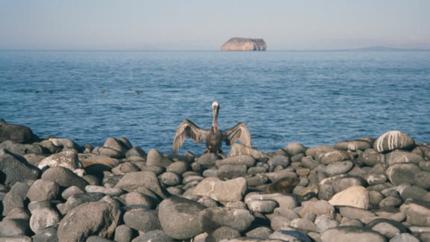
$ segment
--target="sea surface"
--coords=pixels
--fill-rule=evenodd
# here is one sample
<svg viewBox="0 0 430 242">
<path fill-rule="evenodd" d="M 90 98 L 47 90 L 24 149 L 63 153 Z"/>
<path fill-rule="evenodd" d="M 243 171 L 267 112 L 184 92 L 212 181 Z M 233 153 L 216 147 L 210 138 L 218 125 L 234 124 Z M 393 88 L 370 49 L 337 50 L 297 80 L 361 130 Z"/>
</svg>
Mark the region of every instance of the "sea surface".
<svg viewBox="0 0 430 242">
<path fill-rule="evenodd" d="M 132 143 L 145 149 L 154 148 L 169 153 L 176 126 L 187 117 L 206 129 L 211 123 L 210 105 L 213 99 L 220 102 L 220 128 L 229 128 L 239 121 L 245 122 L 250 129 L 255 147 L 267 151 L 275 150 L 291 142 L 300 142 L 308 146 L 320 144 L 333 144 L 338 141 L 366 136 L 377 136 L 386 131 L 395 129 L 407 132 L 420 142 L 430 141 L 430 51 L 306 51 L 300 52 L 288 51 L 246 52 L 190 51 L 186 52 L 170 51 L 149 52 L 145 51 L 0 51 L 0 117 L 7 121 L 30 126 L 37 135 L 45 138 L 49 135 L 71 138 L 80 144 L 89 143 L 99 146 L 108 136 L 127 136 Z M 187 141 L 181 150 L 201 152 L 203 146 Z"/>
</svg>

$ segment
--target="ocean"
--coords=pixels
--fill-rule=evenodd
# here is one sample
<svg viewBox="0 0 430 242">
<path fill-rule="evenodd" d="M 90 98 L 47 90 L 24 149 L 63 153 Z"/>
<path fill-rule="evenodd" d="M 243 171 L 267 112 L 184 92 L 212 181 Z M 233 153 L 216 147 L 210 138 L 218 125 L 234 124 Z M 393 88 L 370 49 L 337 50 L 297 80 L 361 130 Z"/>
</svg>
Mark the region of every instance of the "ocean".
<svg viewBox="0 0 430 242">
<path fill-rule="evenodd" d="M 127 136 L 132 144 L 146 149 L 155 148 L 169 153 L 176 126 L 185 118 L 191 119 L 201 127 L 208 128 L 211 123 L 211 102 L 216 99 L 220 104 L 220 128 L 228 128 L 240 121 L 247 123 L 252 135 L 254 147 L 266 151 L 276 150 L 291 142 L 299 142 L 309 146 L 320 144 L 333 144 L 338 141 L 369 136 L 375 137 L 386 131 L 396 129 L 408 133 L 419 142 L 430 141 L 430 51 L 302 51 L 232 52 L 207 51 L 0 51 L 0 117 L 9 122 L 29 125 L 38 136 L 45 137 L 50 135 L 70 138 L 81 144 L 90 143 L 98 146 L 109 136 Z M 180 151 L 190 150 L 199 153 L 203 146 L 187 141 Z"/>
</svg>

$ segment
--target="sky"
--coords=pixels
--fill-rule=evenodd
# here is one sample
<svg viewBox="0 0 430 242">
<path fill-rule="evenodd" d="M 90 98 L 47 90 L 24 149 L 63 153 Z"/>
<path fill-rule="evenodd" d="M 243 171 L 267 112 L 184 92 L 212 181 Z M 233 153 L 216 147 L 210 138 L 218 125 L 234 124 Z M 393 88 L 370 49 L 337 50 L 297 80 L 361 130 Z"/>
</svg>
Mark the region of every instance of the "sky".
<svg viewBox="0 0 430 242">
<path fill-rule="evenodd" d="M 430 1 L 426 0 L 264 0 L 218 0 L 214 1 L 204 0 L 0 0 L 0 49 L 60 49 L 95 50 L 104 49 L 127 50 L 218 50 L 225 41 L 232 37 L 247 37 L 264 38 L 270 50 L 332 49 L 357 48 L 372 46 L 382 46 L 402 48 L 430 48 Z"/>
</svg>

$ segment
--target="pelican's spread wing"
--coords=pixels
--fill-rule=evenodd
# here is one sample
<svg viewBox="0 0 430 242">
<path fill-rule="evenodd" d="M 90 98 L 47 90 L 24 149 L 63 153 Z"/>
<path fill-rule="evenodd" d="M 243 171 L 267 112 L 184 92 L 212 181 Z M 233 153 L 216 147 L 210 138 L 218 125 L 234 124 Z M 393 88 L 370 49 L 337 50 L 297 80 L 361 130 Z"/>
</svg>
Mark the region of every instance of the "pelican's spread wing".
<svg viewBox="0 0 430 242">
<path fill-rule="evenodd" d="M 251 146 L 251 136 L 249 131 L 247 127 L 244 123 L 240 122 L 233 127 L 229 129 L 224 132 L 224 136 L 228 145 L 232 144 L 238 141 L 242 144 L 247 146 Z"/>
<path fill-rule="evenodd" d="M 191 121 L 187 119 L 183 120 L 185 121 L 182 121 L 176 130 L 176 133 L 173 142 L 173 150 L 175 153 L 184 142 L 186 138 L 191 138 L 196 142 L 201 142 L 206 141 L 206 139 L 209 133 L 209 130 L 199 128 L 196 124 Z"/>
</svg>

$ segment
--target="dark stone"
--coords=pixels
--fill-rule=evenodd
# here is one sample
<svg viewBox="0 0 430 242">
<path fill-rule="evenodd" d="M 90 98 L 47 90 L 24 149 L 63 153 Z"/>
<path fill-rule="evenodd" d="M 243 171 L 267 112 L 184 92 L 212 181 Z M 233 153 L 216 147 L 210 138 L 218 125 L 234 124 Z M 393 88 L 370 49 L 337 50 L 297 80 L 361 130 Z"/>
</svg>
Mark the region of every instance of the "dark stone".
<svg viewBox="0 0 430 242">
<path fill-rule="evenodd" d="M 335 148 L 343 150 L 354 151 L 360 150 L 364 150 L 371 147 L 371 144 L 366 140 L 352 140 L 350 141 L 344 141 L 336 143 Z"/>
<path fill-rule="evenodd" d="M 420 240 L 419 241 L 416 237 L 409 233 L 403 233 L 398 235 L 397 235 L 390 239 L 390 242 L 419 242 Z M 421 237 L 421 241 L 429 241 L 430 237 L 430 233 L 422 233 L 420 237 Z"/>
<path fill-rule="evenodd" d="M 224 226 L 215 230 L 214 232 L 210 233 L 206 241 L 209 242 L 218 242 L 224 239 L 228 240 L 229 239 L 237 238 L 241 236 L 239 231 L 229 227 Z"/>
<path fill-rule="evenodd" d="M 108 156 L 114 158 L 121 158 L 125 157 L 125 152 L 126 154 L 127 150 L 131 148 L 131 144 L 129 144 L 128 140 L 119 138 L 110 137 L 106 139 L 106 140 L 102 147 L 99 148 L 98 151 L 99 154 Z"/>
<path fill-rule="evenodd" d="M 84 149 L 79 145 L 72 140 L 71 139 L 63 138 L 52 137 L 47 140 L 44 140 L 52 144 L 55 148 L 56 146 L 55 152 L 54 151 L 50 153 L 57 153 L 61 150 L 64 150 L 69 149 L 74 150 L 79 153 L 83 152 Z M 58 150 L 59 147 L 60 150 Z"/>
<path fill-rule="evenodd" d="M 164 200 L 159 204 L 158 215 L 161 226 L 166 234 L 172 238 L 181 240 L 191 238 L 200 233 L 203 232 L 203 228 L 200 215 L 201 213 L 206 207 L 205 207 L 199 203 L 184 198 L 176 197 L 171 197 Z"/>
<path fill-rule="evenodd" d="M 21 235 L 20 236 L 6 237 L 0 237 L 0 242 L 32 242 L 31 238 L 27 236 Z"/>
<path fill-rule="evenodd" d="M 149 208 L 149 209 L 153 208 L 157 205 L 158 201 L 149 196 L 143 194 L 138 192 L 130 192 L 121 196 L 123 203 L 124 204 L 129 207 L 142 208 Z"/>
<path fill-rule="evenodd" d="M 286 147 L 282 148 L 285 152 L 287 152 L 290 156 L 294 156 L 300 154 L 305 153 L 306 149 L 306 148 L 303 144 L 297 143 L 289 143 Z"/>
<path fill-rule="evenodd" d="M 41 179 L 34 181 L 33 183 L 28 191 L 27 196 L 30 200 L 31 201 L 42 201 L 55 199 L 58 196 L 59 192 L 59 185 L 54 182 Z"/>
<path fill-rule="evenodd" d="M 333 217 L 335 210 L 335 209 L 331 204 L 324 200 L 309 200 L 311 201 L 306 201 L 302 203 L 301 209 L 299 211 L 299 215 L 304 218 L 307 214 L 322 215 L 326 215 L 330 217 Z"/>
<path fill-rule="evenodd" d="M 111 171 L 112 168 L 110 166 L 103 164 L 93 164 L 86 167 L 85 168 L 86 174 L 94 176 L 103 181 L 105 174 L 104 172 L 108 172 Z"/>
<path fill-rule="evenodd" d="M 125 162 L 117 165 L 116 167 L 112 168 L 111 172 L 116 175 L 123 175 L 130 172 L 135 172 L 140 170 L 136 165 L 130 162 Z M 105 170 L 107 171 L 111 170 L 109 168 Z"/>
<path fill-rule="evenodd" d="M 219 178 L 224 179 L 232 179 L 238 177 L 242 177 L 246 176 L 247 170 L 247 169 L 246 165 L 223 165 L 219 167 L 217 174 Z"/>
<path fill-rule="evenodd" d="M 375 214 L 370 211 L 363 209 L 352 207 L 340 207 L 339 210 L 340 214 L 344 217 L 346 217 L 350 219 L 357 219 L 361 221 L 362 222 L 366 222 L 375 217 Z"/>
<path fill-rule="evenodd" d="M 419 200 L 422 199 L 427 193 L 428 192 L 424 189 L 420 187 L 416 186 L 405 185 L 399 190 L 399 194 L 403 200 L 405 200 L 409 198 L 416 200 Z"/>
<path fill-rule="evenodd" d="M 57 225 L 60 220 L 60 216 L 58 212 L 54 209 L 48 207 L 45 207 L 41 208 L 36 208 L 31 210 L 30 226 L 31 230 L 35 233 L 38 233 L 49 227 Z"/>
<path fill-rule="evenodd" d="M 0 145 L 0 149 L 4 149 L 7 150 L 12 153 L 15 154 L 23 156 L 27 154 L 35 154 L 40 155 L 49 153 L 49 151 L 47 150 L 38 143 L 28 144 L 23 144 L 12 142 L 14 141 L 6 140 L 8 141 L 1 142 Z"/>
<path fill-rule="evenodd" d="M 205 168 L 209 168 L 215 166 L 215 164 L 218 158 L 218 156 L 212 153 L 205 153 L 196 160 L 196 164 L 197 163 L 203 167 Z"/>
<path fill-rule="evenodd" d="M 32 212 L 33 214 L 33 210 L 35 210 L 43 208 L 51 208 L 51 201 L 33 201 L 35 202 L 30 202 L 27 207 L 31 214 Z"/>
<path fill-rule="evenodd" d="M 22 219 L 28 221 L 30 219 L 30 215 L 28 211 L 25 207 L 16 207 L 18 208 L 14 208 L 6 215 L 8 216 L 4 218 L 7 219 L 5 218 L 11 219 Z"/>
<path fill-rule="evenodd" d="M 226 226 L 230 227 L 239 231 L 244 231 L 250 227 L 255 218 L 249 211 L 245 209 L 225 208 L 217 207 L 212 208 L 208 208 L 202 213 L 205 230 L 215 229 L 222 226 Z"/>
<path fill-rule="evenodd" d="M 129 227 L 126 225 L 120 225 L 115 229 L 115 233 L 114 240 L 118 242 L 130 242 L 133 238 L 137 236 L 137 233 Z"/>
<path fill-rule="evenodd" d="M 88 185 L 88 184 L 85 180 L 74 173 L 70 170 L 66 168 L 62 167 L 54 167 L 47 169 L 42 175 L 42 179 L 55 182 L 56 183 L 62 187 L 65 187 L 76 186 L 83 190 L 84 190 L 86 185 Z"/>
<path fill-rule="evenodd" d="M 15 208 L 22 208 L 26 207 L 26 203 L 25 200 L 29 187 L 26 183 L 25 183 L 18 182 L 13 185 L 8 193 L 4 196 L 3 201 L 3 215 L 6 215 Z"/>
<path fill-rule="evenodd" d="M 4 141 L 9 140 L 13 141 L 17 143 L 31 143 L 36 141 L 40 139 L 35 135 L 33 133 L 31 129 L 27 127 L 22 125 L 6 123 L 3 119 L 1 122 L 0 120 L 0 142 Z"/>
<path fill-rule="evenodd" d="M 30 164 L 21 156 L 10 153 L 9 151 L 0 149 L 0 170 L 2 174 L 0 177 L 0 182 L 8 186 L 15 184 L 16 182 L 20 182 L 28 180 L 36 180 L 40 175 L 40 170 Z"/>
<path fill-rule="evenodd" d="M 391 152 L 390 152 L 385 155 L 386 159 L 386 163 L 390 166 L 395 164 L 406 163 L 412 163 L 417 164 L 423 160 L 422 156 L 418 155 L 418 154 L 406 151 L 399 150 L 395 150 Z"/>
<path fill-rule="evenodd" d="M 322 242 L 343 242 L 347 241 L 362 242 L 386 242 L 385 237 L 378 233 L 374 231 L 367 228 L 364 228 L 352 226 L 347 226 L 343 227 L 338 227 L 327 230 L 321 234 L 321 238 Z"/>
<path fill-rule="evenodd" d="M 91 236 L 87 238 L 86 242 L 114 242 L 111 240 L 109 240 L 105 238 L 98 236 Z"/>
<path fill-rule="evenodd" d="M 165 185 L 168 186 L 174 186 L 180 184 L 181 181 L 181 177 L 175 173 L 171 172 L 166 172 L 162 174 L 161 174 L 159 178 L 160 182 Z"/>
<path fill-rule="evenodd" d="M 126 158 L 133 157 L 139 157 L 143 158 L 146 157 L 146 154 L 144 150 L 140 147 L 134 147 L 130 149 L 126 152 L 126 155 L 125 153 Z"/>
<path fill-rule="evenodd" d="M 154 149 L 150 149 L 148 152 L 146 160 L 146 165 L 149 166 L 158 166 L 162 167 L 163 165 L 162 159 L 162 155 L 160 154 L 158 150 Z"/>
<path fill-rule="evenodd" d="M 406 201 L 400 208 L 401 211 L 406 214 L 407 222 L 408 223 L 412 225 L 421 226 L 426 226 L 426 227 L 430 226 L 430 202 L 416 201 Z"/>
<path fill-rule="evenodd" d="M 382 208 L 392 208 L 397 207 L 401 205 L 403 201 L 399 198 L 394 196 L 387 196 L 379 202 L 379 207 Z"/>
<path fill-rule="evenodd" d="M 124 175 L 118 182 L 115 187 L 118 188 L 128 191 L 133 191 L 137 190 L 142 187 L 143 187 L 153 192 L 159 196 L 159 197 L 164 198 L 166 197 L 166 193 L 161 187 L 159 181 L 157 177 L 153 172 L 147 171 L 142 171 L 138 172 L 131 172 Z"/>
<path fill-rule="evenodd" d="M 52 227 L 50 227 L 40 231 L 32 237 L 33 242 L 58 242 L 57 232 L 56 228 Z"/>
<path fill-rule="evenodd" d="M 269 236 L 270 239 L 279 239 L 283 241 L 295 241 L 308 242 L 312 242 L 312 239 L 304 233 L 300 231 L 290 230 L 278 230 Z"/>
<path fill-rule="evenodd" d="M 91 235 L 96 235 L 107 238 L 112 236 L 119 220 L 120 212 L 115 204 L 108 202 L 100 201 L 102 202 L 95 202 L 85 203 L 73 209 L 60 221 L 57 234 L 60 241 L 75 242 L 79 242 L 84 240 Z"/>
<path fill-rule="evenodd" d="M 71 186 L 67 188 L 62 192 L 61 197 L 65 200 L 66 200 L 73 195 L 77 194 L 81 194 L 84 193 L 84 190 L 79 188 L 80 187 L 75 186 Z"/>
<path fill-rule="evenodd" d="M 290 161 L 288 157 L 283 155 L 277 155 L 269 159 L 268 163 L 270 167 L 274 168 L 275 167 L 280 166 L 284 168 L 286 168 L 290 163 Z"/>
<path fill-rule="evenodd" d="M 3 219 L 0 223 L 0 237 L 15 236 L 24 235 L 28 234 L 30 230 L 28 225 L 28 221 L 27 220 L 19 219 Z"/>
<path fill-rule="evenodd" d="M 377 232 L 378 232 L 387 237 L 390 238 L 402 233 L 406 233 L 410 232 L 408 228 L 400 222 L 388 219 L 380 218 L 372 221 L 365 226 Z"/>
<path fill-rule="evenodd" d="M 249 237 L 260 239 L 267 239 L 273 231 L 270 228 L 262 226 L 260 226 L 256 228 L 251 230 L 246 233 L 246 236 Z"/>
<path fill-rule="evenodd" d="M 368 166 L 373 166 L 377 164 L 383 163 L 385 158 L 384 159 L 384 155 L 377 152 L 376 150 L 370 148 L 368 149 L 367 149 L 363 152 L 359 154 L 358 159 L 359 162 Z"/>
<path fill-rule="evenodd" d="M 160 222 L 157 216 L 157 211 L 153 210 L 139 209 L 133 209 L 126 212 L 123 219 L 125 224 L 129 227 L 131 228 L 145 233 L 149 231 L 161 229 Z"/>
<path fill-rule="evenodd" d="M 341 174 L 344 174 L 351 170 L 353 167 L 353 163 L 350 161 L 342 161 L 338 162 L 332 163 L 326 166 L 324 172 L 329 176 L 333 176 Z"/>
<path fill-rule="evenodd" d="M 318 146 L 306 149 L 306 155 L 308 156 L 312 156 L 314 159 L 321 154 L 333 151 L 337 151 L 332 146 L 324 145 L 320 145 Z"/>
<path fill-rule="evenodd" d="M 168 172 L 172 172 L 176 174 L 180 175 L 188 170 L 189 166 L 186 162 L 178 161 L 169 165 L 166 170 Z"/>
<path fill-rule="evenodd" d="M 332 183 L 334 190 L 336 193 L 344 190 L 349 187 L 354 186 L 366 186 L 366 182 L 362 177 L 354 176 L 346 175 L 348 176 L 339 177 L 339 179 L 334 179 L 333 183 Z"/>
<path fill-rule="evenodd" d="M 402 163 L 400 164 L 396 164 L 389 167 L 386 171 L 387 176 L 390 181 L 393 185 L 399 185 L 403 184 L 416 185 L 425 189 L 430 188 L 430 172 L 423 171 L 422 172 L 418 166 L 412 163 Z"/>
<path fill-rule="evenodd" d="M 219 167 L 223 166 L 224 165 L 244 165 L 248 167 L 250 167 L 254 166 L 256 161 L 252 156 L 246 155 L 237 155 L 239 156 L 228 157 L 224 159 L 216 161 L 216 166 Z"/>
<path fill-rule="evenodd" d="M 294 176 L 286 176 L 288 177 L 284 177 L 271 184 L 266 187 L 264 191 L 268 193 L 276 193 L 287 194 L 291 194 L 294 188 L 298 185 L 300 181 L 298 177 Z"/>
<path fill-rule="evenodd" d="M 340 161 L 347 160 L 351 159 L 350 158 L 349 154 L 345 151 L 335 150 L 326 153 L 322 153 L 317 156 L 316 158 L 323 164 L 329 164 L 334 163 Z"/>
<path fill-rule="evenodd" d="M 74 208 L 84 203 L 93 202 L 95 202 L 99 200 L 104 197 L 104 194 L 100 193 L 84 193 L 80 194 L 76 194 L 69 197 L 65 203 L 63 212 L 67 213 Z"/>
<path fill-rule="evenodd" d="M 174 242 L 174 240 L 167 235 L 166 234 L 164 231 L 160 230 L 152 230 L 154 231 L 150 231 L 139 236 L 132 240 L 132 242 Z"/>
</svg>

